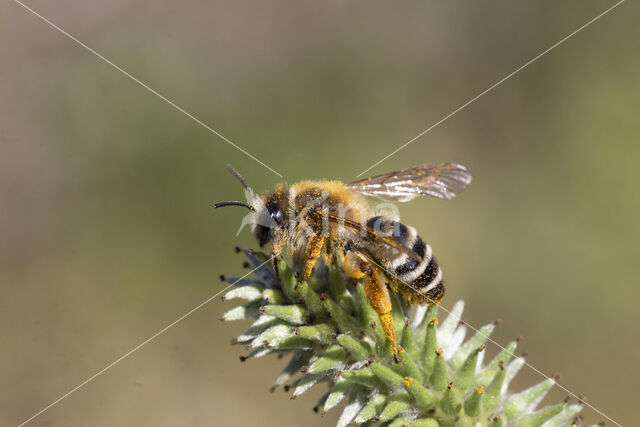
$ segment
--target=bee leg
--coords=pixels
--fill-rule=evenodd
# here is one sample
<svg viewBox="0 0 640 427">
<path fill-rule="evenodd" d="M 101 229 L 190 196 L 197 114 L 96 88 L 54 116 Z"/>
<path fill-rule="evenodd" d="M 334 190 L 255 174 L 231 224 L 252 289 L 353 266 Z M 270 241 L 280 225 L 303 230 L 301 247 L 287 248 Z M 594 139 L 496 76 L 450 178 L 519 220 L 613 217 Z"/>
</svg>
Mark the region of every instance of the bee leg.
<svg viewBox="0 0 640 427">
<path fill-rule="evenodd" d="M 278 263 L 282 258 L 282 241 L 280 233 L 274 234 L 271 246 L 271 261 L 274 272 L 277 280 L 280 281 L 280 274 L 279 270 Z"/>
<path fill-rule="evenodd" d="M 397 343 L 397 338 L 395 325 L 391 313 L 392 307 L 391 300 L 387 286 L 380 278 L 378 274 L 368 261 L 361 260 L 361 269 L 364 280 L 364 288 L 365 294 L 370 305 L 375 310 L 379 317 L 385 336 L 391 347 L 393 355 L 395 361 L 398 362 L 398 354 L 403 350 Z"/>
<path fill-rule="evenodd" d="M 301 283 L 306 281 L 310 276 L 314 266 L 322 251 L 325 242 L 325 238 L 326 237 L 319 233 L 313 235 L 309 240 L 307 244 L 301 273 L 297 280 L 296 289 Z"/>
<path fill-rule="evenodd" d="M 364 276 L 364 272 L 362 270 L 362 260 L 356 255 L 352 252 L 348 252 L 343 256 L 342 263 L 342 268 L 345 276 L 356 280 L 360 279 Z"/>
</svg>

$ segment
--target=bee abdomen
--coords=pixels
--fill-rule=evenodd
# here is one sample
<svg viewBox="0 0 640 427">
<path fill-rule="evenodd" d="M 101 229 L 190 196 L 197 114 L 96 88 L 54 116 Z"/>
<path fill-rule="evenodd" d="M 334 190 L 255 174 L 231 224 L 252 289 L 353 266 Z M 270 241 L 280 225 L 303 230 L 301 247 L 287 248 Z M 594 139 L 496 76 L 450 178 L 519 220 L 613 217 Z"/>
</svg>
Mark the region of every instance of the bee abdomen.
<svg viewBox="0 0 640 427">
<path fill-rule="evenodd" d="M 397 253 L 390 259 L 381 259 L 377 260 L 395 277 L 398 283 L 418 299 L 431 305 L 438 303 L 444 295 L 444 283 L 442 279 L 442 271 L 435 256 L 433 256 L 431 247 L 419 236 L 414 228 L 384 217 L 372 217 L 366 224 L 377 231 L 392 237 L 406 247 L 412 249 L 419 259 L 403 253 Z"/>
<path fill-rule="evenodd" d="M 415 279 L 411 283 L 410 287 L 418 291 L 424 302 L 426 302 L 430 305 L 436 304 L 443 298 L 445 287 L 442 278 L 442 270 L 434 256 L 432 256 L 424 271 Z"/>
</svg>

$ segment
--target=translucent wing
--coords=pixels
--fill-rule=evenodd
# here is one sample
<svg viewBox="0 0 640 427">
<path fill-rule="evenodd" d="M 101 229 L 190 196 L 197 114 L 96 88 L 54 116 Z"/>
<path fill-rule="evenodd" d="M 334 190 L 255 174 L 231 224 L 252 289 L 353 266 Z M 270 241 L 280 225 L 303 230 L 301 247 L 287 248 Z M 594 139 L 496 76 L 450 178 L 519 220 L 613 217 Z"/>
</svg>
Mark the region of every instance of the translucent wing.
<svg viewBox="0 0 640 427">
<path fill-rule="evenodd" d="M 348 219 L 339 217 L 330 214 L 327 219 L 331 222 L 342 225 L 358 232 L 365 232 L 370 239 L 386 244 L 395 249 L 399 252 L 407 255 L 413 258 L 419 262 L 423 259 L 410 248 L 406 247 L 399 241 L 387 236 L 383 236 L 379 234 L 372 228 Z"/>
<path fill-rule="evenodd" d="M 463 165 L 444 163 L 431 163 L 376 176 L 348 183 L 347 188 L 361 193 L 365 195 L 398 202 L 405 202 L 421 195 L 425 195 L 443 199 L 450 199 L 461 192 L 472 181 L 472 175 Z"/>
</svg>

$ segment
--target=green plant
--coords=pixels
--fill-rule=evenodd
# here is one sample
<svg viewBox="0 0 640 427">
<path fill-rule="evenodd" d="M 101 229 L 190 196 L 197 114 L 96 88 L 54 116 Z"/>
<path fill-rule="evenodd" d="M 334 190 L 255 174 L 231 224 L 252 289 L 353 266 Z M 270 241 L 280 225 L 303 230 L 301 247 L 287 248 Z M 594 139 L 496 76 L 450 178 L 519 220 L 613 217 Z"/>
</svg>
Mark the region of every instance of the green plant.
<svg viewBox="0 0 640 427">
<path fill-rule="evenodd" d="M 530 426 L 559 427 L 574 423 L 582 405 L 564 402 L 539 409 L 535 409 L 554 383 L 554 379 L 548 379 L 518 393 L 510 393 L 507 387 L 524 363 L 523 357 L 512 357 L 518 341 L 511 342 L 489 364 L 483 364 L 484 344 L 497 323 L 484 326 L 473 336 L 465 341 L 466 326 L 459 321 L 464 305 L 461 301 L 455 304 L 448 317 L 440 323 L 437 314 L 437 307 L 419 307 L 412 321 L 401 297 L 393 296 L 393 315 L 403 351 L 395 364 L 376 314 L 367 303 L 361 284 L 344 278 L 339 265 L 317 267 L 309 281 L 294 290 L 296 265 L 290 266 L 282 260 L 279 265 L 280 281 L 276 279 L 264 253 L 243 250 L 255 272 L 253 277 L 241 278 L 234 277 L 222 278 L 237 286 L 224 296 L 223 300 L 242 299 L 247 302 L 223 314 L 222 321 L 249 319 L 254 323 L 232 342 L 246 346 L 249 352 L 241 361 L 274 353 L 291 355 L 289 362 L 274 382 L 272 389 L 280 387 L 292 388 L 292 399 L 319 383 L 327 383 L 329 390 L 321 399 L 316 408 L 326 412 L 347 400 L 337 425 L 384 423 L 390 426 Z"/>
</svg>

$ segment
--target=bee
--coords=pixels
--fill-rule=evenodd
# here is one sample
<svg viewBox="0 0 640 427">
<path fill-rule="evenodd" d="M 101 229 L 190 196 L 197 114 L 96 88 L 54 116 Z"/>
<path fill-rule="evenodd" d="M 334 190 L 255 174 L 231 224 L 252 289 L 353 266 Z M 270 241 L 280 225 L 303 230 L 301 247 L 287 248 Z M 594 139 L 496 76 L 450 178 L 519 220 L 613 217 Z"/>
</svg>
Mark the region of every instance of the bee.
<svg viewBox="0 0 640 427">
<path fill-rule="evenodd" d="M 464 166 L 446 163 L 429 163 L 348 183 L 332 180 L 302 181 L 291 185 L 281 184 L 259 197 L 241 175 L 228 164 L 227 168 L 245 189 L 249 203 L 231 201 L 214 204 L 215 208 L 234 205 L 251 209 L 251 231 L 261 247 L 270 243 L 271 259 L 275 271 L 284 251 L 302 258 L 301 269 L 297 279 L 298 285 L 308 279 L 317 261 L 322 258 L 328 265 L 340 259 L 346 277 L 362 280 L 367 301 L 376 312 L 395 359 L 400 350 L 391 313 L 392 305 L 388 287 L 402 295 L 406 302 L 432 305 L 440 303 L 445 291 L 442 270 L 431 248 L 412 226 L 402 224 L 394 215 L 374 213 L 367 197 L 372 197 L 391 202 L 406 202 L 423 195 L 449 200 L 461 192 L 471 181 L 472 175 Z"/>
</svg>

